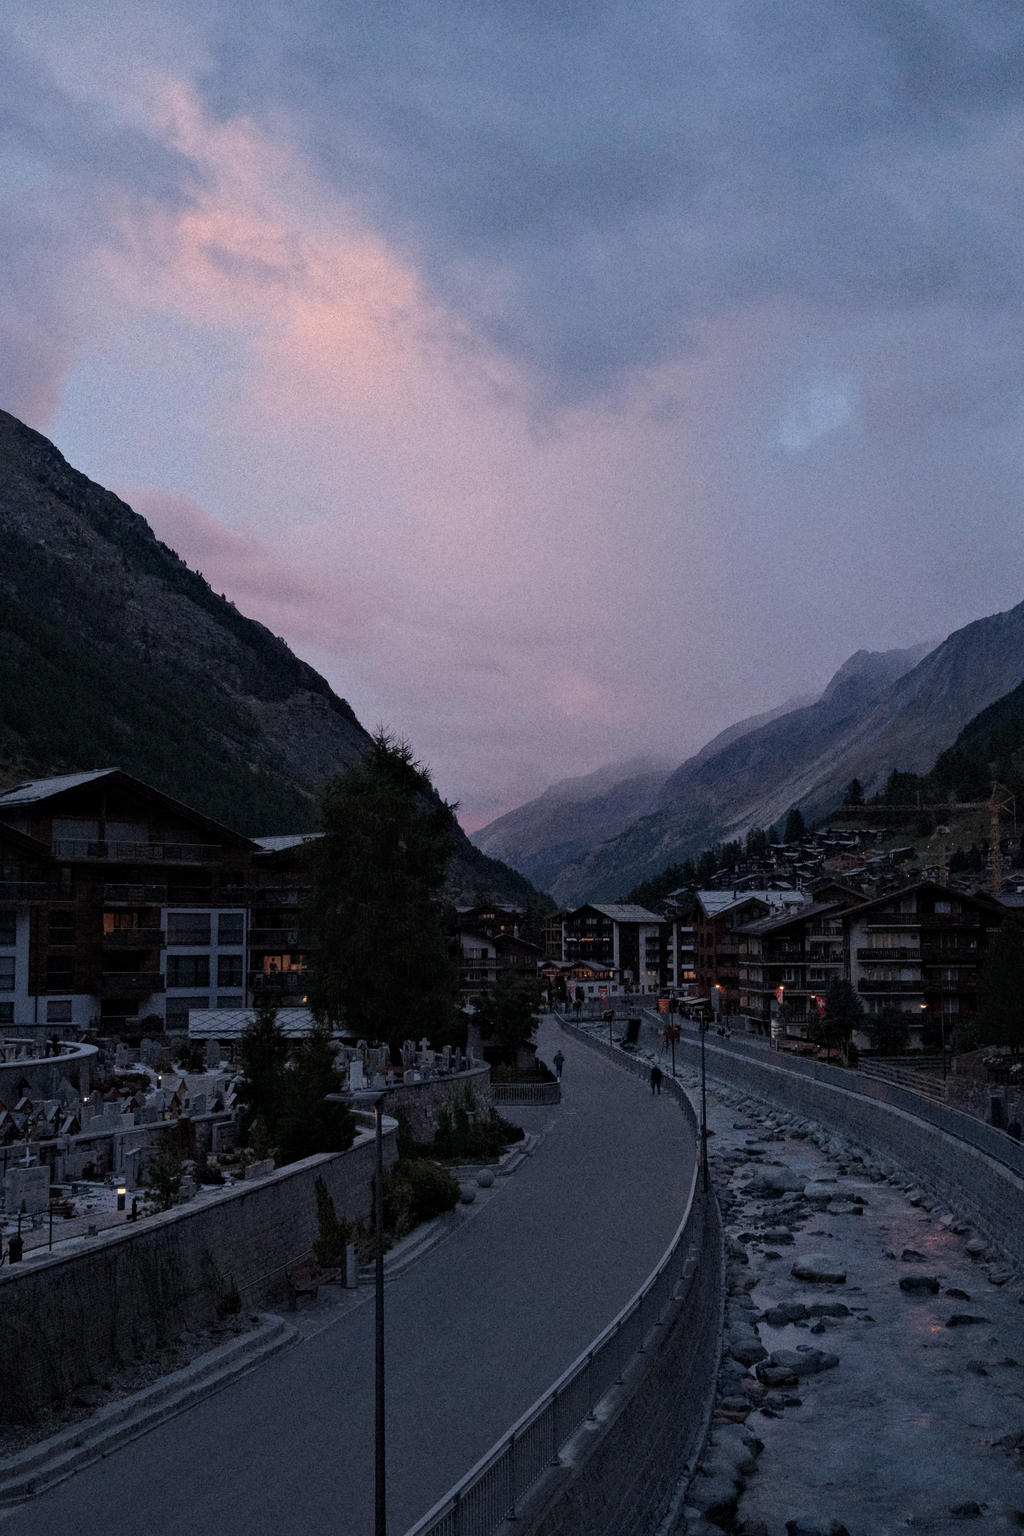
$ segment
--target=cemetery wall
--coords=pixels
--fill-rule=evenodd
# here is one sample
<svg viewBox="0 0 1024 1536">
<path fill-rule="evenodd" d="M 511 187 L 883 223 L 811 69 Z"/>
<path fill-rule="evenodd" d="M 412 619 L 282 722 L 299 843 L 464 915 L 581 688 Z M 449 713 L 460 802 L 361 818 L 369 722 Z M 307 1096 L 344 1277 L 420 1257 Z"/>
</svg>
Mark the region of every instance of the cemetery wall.
<svg viewBox="0 0 1024 1536">
<path fill-rule="evenodd" d="M 96 1046 L 76 1044 L 73 1050 L 59 1057 L 20 1057 L 7 1061 L 0 1061 L 0 1100 L 11 1107 L 23 1092 L 36 1099 L 56 1097 L 59 1080 L 63 1077 L 78 1090 L 80 1098 L 89 1095 L 92 1074 L 95 1069 L 98 1050 Z"/>
<path fill-rule="evenodd" d="M 208 1205 L 179 1208 L 90 1240 L 86 1249 L 0 1270 L 0 1418 L 24 1419 L 85 1383 L 100 1380 L 112 1364 L 135 1357 L 186 1330 L 208 1325 L 233 1286 L 247 1308 L 282 1301 L 286 1293 L 285 1269 L 310 1255 L 317 1228 L 314 1186 L 318 1175 L 324 1178 L 339 1214 L 349 1219 L 370 1214 L 375 1151 L 373 1131 L 361 1130 L 348 1153 L 317 1155 L 232 1190 Z M 384 1164 L 389 1168 L 397 1158 L 395 1121 L 384 1118 Z"/>
<path fill-rule="evenodd" d="M 1024 1193 L 1024 1177 L 968 1142 L 902 1108 L 740 1053 L 715 1048 L 709 1041 L 707 1045 L 707 1072 L 712 1078 L 804 1117 L 869 1151 L 875 1161 L 887 1161 L 921 1180 L 923 1187 L 934 1191 L 972 1222 L 1016 1264 L 1024 1264 L 1024 1225 L 1020 1218 Z M 700 1045 L 685 1038 L 676 1047 L 677 1057 L 693 1071 L 699 1071 Z"/>
<path fill-rule="evenodd" d="M 400 1108 L 408 1117 L 412 1136 L 418 1141 L 431 1141 L 438 1128 L 440 1113 L 444 1110 L 451 1111 L 455 1103 L 462 1100 L 467 1088 L 472 1092 L 477 1111 L 488 1115 L 494 1104 L 489 1065 L 482 1065 L 448 1077 L 427 1079 L 418 1083 L 402 1083 L 388 1089 L 385 1101 L 388 1113 L 393 1114 Z"/>
<path fill-rule="evenodd" d="M 992 1100 L 1001 1102 L 1003 1119 L 1007 1125 L 1014 1121 L 1024 1124 L 1024 1086 L 991 1084 L 982 1079 L 963 1077 L 952 1075 L 947 1079 L 946 1102 L 952 1107 L 991 1124 Z"/>
</svg>

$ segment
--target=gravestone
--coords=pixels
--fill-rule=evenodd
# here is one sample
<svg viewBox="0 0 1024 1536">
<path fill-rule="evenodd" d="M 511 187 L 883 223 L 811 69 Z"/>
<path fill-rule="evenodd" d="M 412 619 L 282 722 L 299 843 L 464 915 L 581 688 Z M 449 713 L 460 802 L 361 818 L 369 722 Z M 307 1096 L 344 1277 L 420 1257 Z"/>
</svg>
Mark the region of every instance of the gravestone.
<svg viewBox="0 0 1024 1536">
<path fill-rule="evenodd" d="M 274 1172 L 274 1158 L 268 1158 L 250 1163 L 245 1170 L 245 1180 L 250 1181 L 265 1177 Z"/>
<path fill-rule="evenodd" d="M 50 1186 L 50 1170 L 48 1166 L 10 1168 L 4 1178 L 5 1209 L 8 1214 L 16 1214 L 22 1210 L 22 1206 L 29 1215 L 48 1210 Z"/>
<path fill-rule="evenodd" d="M 350 1090 L 354 1092 L 364 1090 L 366 1086 L 366 1075 L 363 1062 L 359 1057 L 355 1057 L 349 1065 L 349 1076 Z"/>
<path fill-rule="evenodd" d="M 193 1117 L 207 1114 L 207 1096 L 204 1092 L 193 1096 L 191 1103 L 191 1112 Z"/>
<path fill-rule="evenodd" d="M 128 1045 L 119 1042 L 115 1051 L 115 1069 L 119 1070 L 123 1070 L 128 1068 L 130 1064 L 130 1057 Z"/>
<path fill-rule="evenodd" d="M 162 1051 L 162 1046 L 157 1042 L 148 1038 L 142 1040 L 139 1054 L 141 1062 L 148 1067 L 154 1067 Z"/>
</svg>

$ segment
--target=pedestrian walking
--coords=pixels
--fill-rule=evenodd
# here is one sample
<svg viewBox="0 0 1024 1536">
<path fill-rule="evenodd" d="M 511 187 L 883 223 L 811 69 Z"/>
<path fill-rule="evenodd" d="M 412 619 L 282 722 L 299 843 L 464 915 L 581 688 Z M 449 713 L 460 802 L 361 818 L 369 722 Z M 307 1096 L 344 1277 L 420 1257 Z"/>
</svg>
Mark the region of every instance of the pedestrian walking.
<svg viewBox="0 0 1024 1536">
<path fill-rule="evenodd" d="M 660 1094 L 663 1080 L 663 1074 L 659 1066 L 656 1063 L 652 1068 L 650 1074 L 650 1082 L 652 1094 Z"/>
<path fill-rule="evenodd" d="M 555 1068 L 557 1079 L 560 1083 L 565 1060 L 564 1055 L 560 1049 L 556 1053 L 553 1059 L 553 1063 Z"/>
</svg>

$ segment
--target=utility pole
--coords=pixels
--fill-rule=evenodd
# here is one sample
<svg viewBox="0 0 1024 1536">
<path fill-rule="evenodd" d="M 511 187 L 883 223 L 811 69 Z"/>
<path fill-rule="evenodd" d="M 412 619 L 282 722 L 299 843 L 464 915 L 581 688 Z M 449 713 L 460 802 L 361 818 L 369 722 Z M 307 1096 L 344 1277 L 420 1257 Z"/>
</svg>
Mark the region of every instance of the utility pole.
<svg viewBox="0 0 1024 1536">
<path fill-rule="evenodd" d="M 709 1026 L 706 1020 L 702 1019 L 700 1025 L 701 1035 L 701 1151 L 703 1192 L 706 1197 L 709 1190 L 708 1156 L 707 1149 L 707 1119 L 705 1036 Z"/>
</svg>

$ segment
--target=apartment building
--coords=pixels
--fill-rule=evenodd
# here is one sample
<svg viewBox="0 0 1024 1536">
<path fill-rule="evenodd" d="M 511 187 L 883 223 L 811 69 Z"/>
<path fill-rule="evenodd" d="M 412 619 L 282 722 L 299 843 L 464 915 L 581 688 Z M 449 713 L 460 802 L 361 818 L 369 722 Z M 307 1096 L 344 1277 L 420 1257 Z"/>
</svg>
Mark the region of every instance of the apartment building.
<svg viewBox="0 0 1024 1536">
<path fill-rule="evenodd" d="M 979 971 L 991 939 L 1009 913 L 995 898 L 984 893 L 969 895 L 932 882 L 921 882 L 902 891 L 864 903 L 843 917 L 846 970 L 868 1013 L 877 1013 L 894 1006 L 912 1015 L 912 1044 L 920 1045 L 920 1026 L 927 1022 L 953 1027 L 961 1016 L 976 1012 Z"/>
<path fill-rule="evenodd" d="M 638 905 L 589 903 L 567 914 L 563 921 L 563 960 L 571 963 L 582 961 L 598 970 L 617 972 L 625 990 L 657 993 L 663 983 L 662 934 L 666 925 L 659 916 Z"/>
<path fill-rule="evenodd" d="M 189 1010 L 243 1004 L 248 865 L 256 844 L 119 770 L 108 769 L 31 781 L 0 795 L 6 890 L 14 892 L 21 867 L 21 900 L 4 904 L 3 937 L 14 937 L 14 946 L 0 946 L 1 973 L 14 978 L 6 1024 L 115 1031 L 134 1025 L 184 1030 Z"/>
<path fill-rule="evenodd" d="M 861 895 L 832 884 L 815 892 L 813 900 L 781 914 L 776 912 L 746 925 L 739 942 L 739 1010 L 760 1034 L 768 1030 L 772 1015 L 781 1013 L 787 1032 L 805 1038 L 808 1022 L 817 1012 L 816 998 L 825 994 L 830 982 L 845 975 L 843 914 L 863 901 Z M 779 988 L 782 992 L 782 1005 L 778 1001 Z"/>
</svg>

